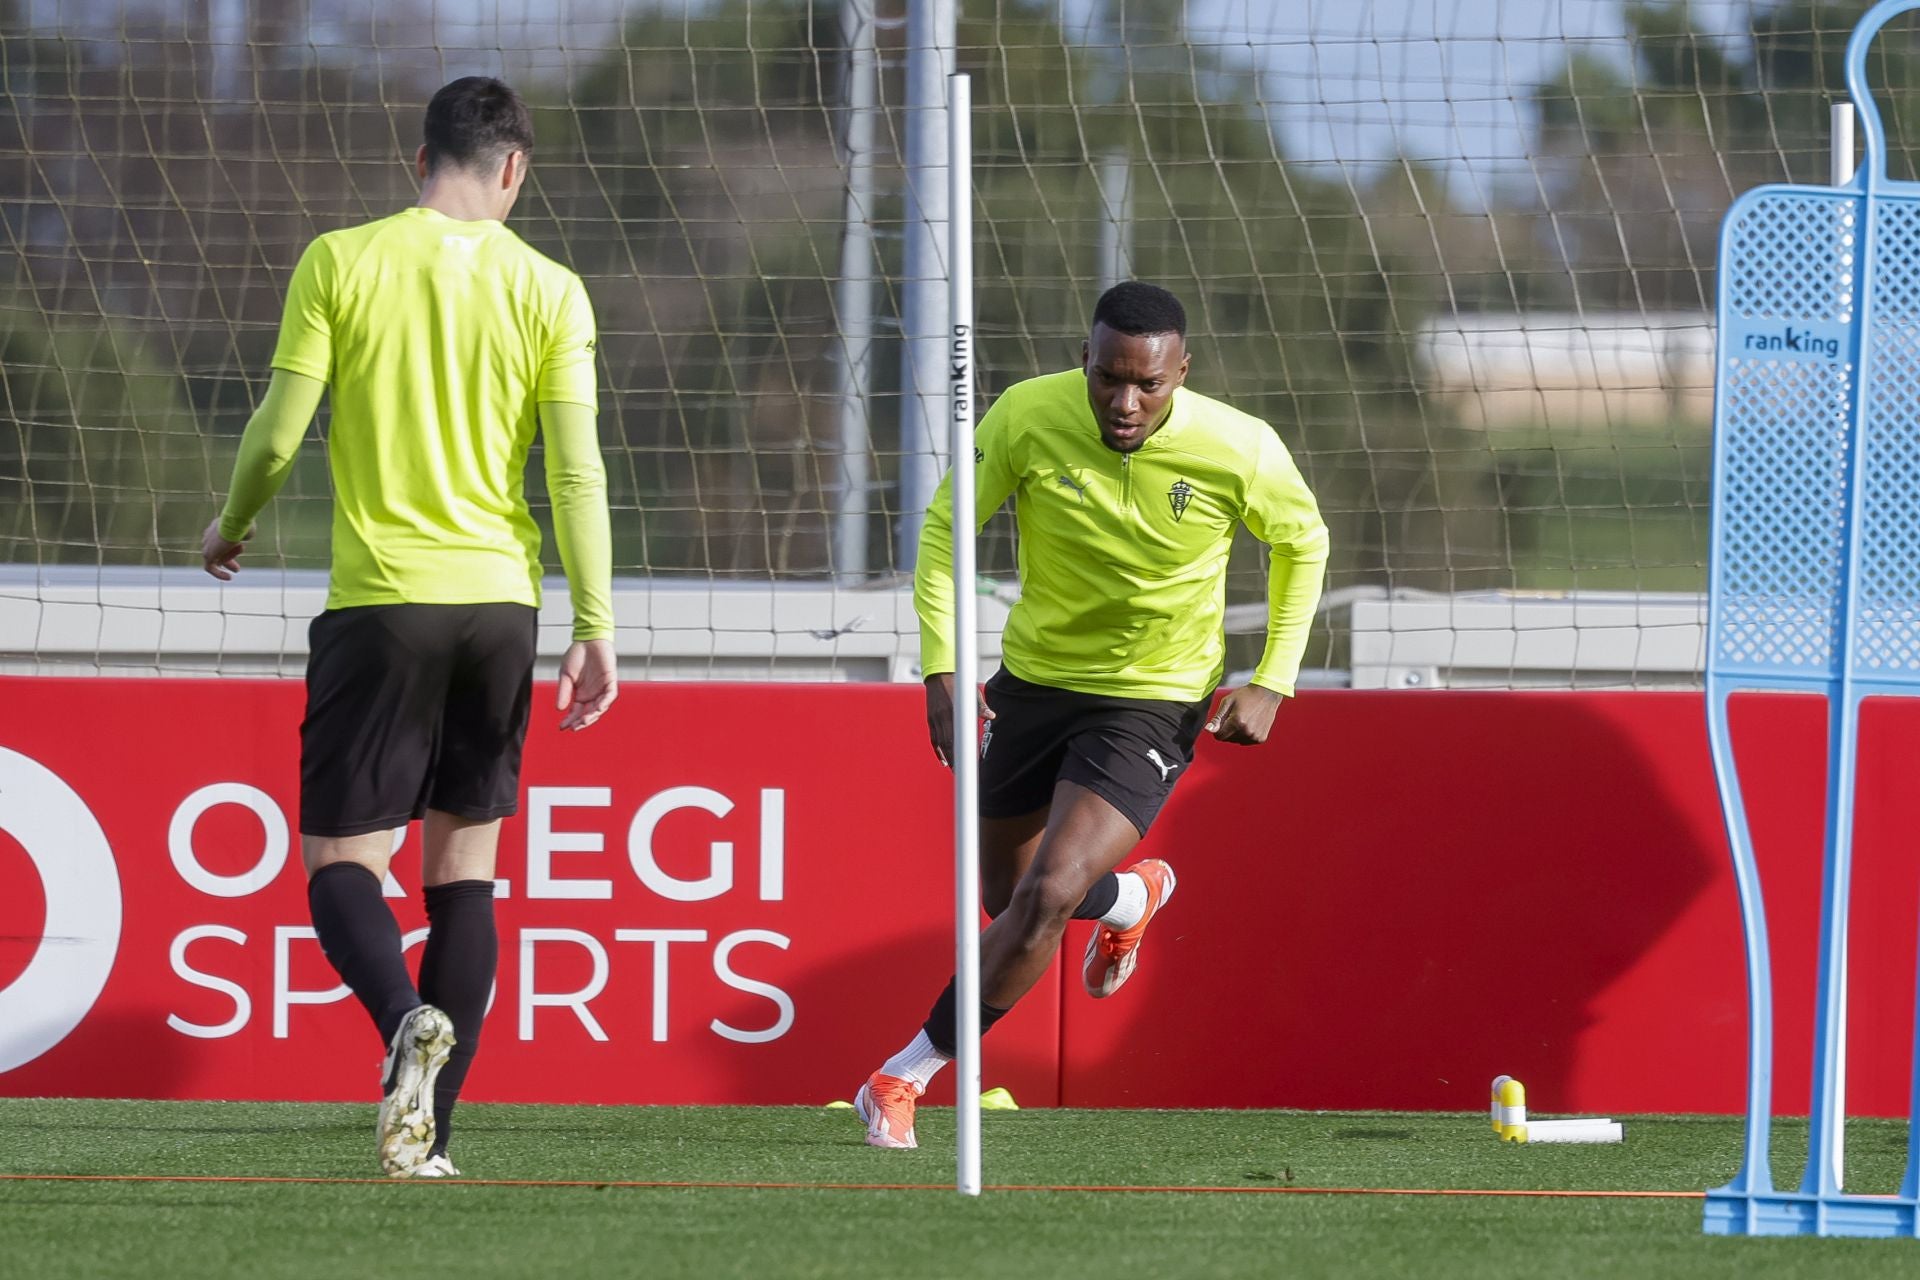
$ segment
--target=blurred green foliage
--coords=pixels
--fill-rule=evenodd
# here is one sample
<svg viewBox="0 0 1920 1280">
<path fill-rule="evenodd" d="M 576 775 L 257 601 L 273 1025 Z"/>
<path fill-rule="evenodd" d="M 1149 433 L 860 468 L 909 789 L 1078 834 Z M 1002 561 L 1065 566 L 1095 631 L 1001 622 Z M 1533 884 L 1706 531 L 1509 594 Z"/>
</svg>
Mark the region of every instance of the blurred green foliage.
<svg viewBox="0 0 1920 1280">
<path fill-rule="evenodd" d="M 1508 432 L 1466 428 L 1423 383 L 1422 332 L 1449 313 L 1701 311 L 1711 304 L 1714 230 L 1731 195 L 1759 181 L 1824 175 L 1827 102 L 1841 91 L 1841 49 L 1866 0 L 1757 4 L 1750 29 L 1730 39 L 1702 32 L 1681 0 L 1626 2 L 1627 58 L 1575 47 L 1544 84 L 1514 87 L 1531 124 L 1531 188 L 1464 208 L 1445 170 L 1419 160 L 1306 164 L 1286 155 L 1274 122 L 1289 98 L 1252 51 L 1190 38 L 1176 6 L 1108 5 L 1067 31 L 1052 0 L 968 0 L 962 6 L 959 66 L 975 75 L 976 304 L 985 390 L 1072 364 L 1103 274 L 1100 166 L 1122 156 L 1130 171 L 1133 274 L 1174 288 L 1193 316 L 1194 386 L 1268 420 L 1297 455 L 1335 531 L 1332 585 L 1697 587 L 1704 562 L 1705 432 L 1689 423 Z M 245 97 L 217 92 L 197 17 L 123 17 L 119 41 L 30 28 L 21 0 L 0 0 L 0 223 L 10 256 L 0 296 L 0 558 L 33 562 L 140 563 L 188 560 L 262 384 L 287 273 L 310 236 L 411 202 L 410 140 L 440 69 L 403 81 L 362 68 L 353 45 L 311 41 L 302 4 L 254 15 Z M 844 54 L 836 0 L 718 0 L 708 5 L 637 5 L 614 39 L 522 84 L 538 108 L 535 178 L 514 220 L 523 236 L 586 276 L 603 329 L 604 421 L 621 573 L 829 576 L 837 426 L 835 289 L 843 214 Z M 872 573 L 892 570 L 897 435 L 904 48 L 903 0 L 882 0 L 877 308 L 883 324 L 872 358 Z M 328 506 L 324 450 L 315 442 L 262 530 L 266 560 L 324 564 Z M 1914 35 L 1902 27 L 1875 56 L 1899 176 L 1912 176 Z M 1236 562 L 1234 595 L 1257 596 L 1260 568 L 1251 555 Z M 1004 572 L 1012 559 L 1002 521 L 985 563 Z"/>
</svg>

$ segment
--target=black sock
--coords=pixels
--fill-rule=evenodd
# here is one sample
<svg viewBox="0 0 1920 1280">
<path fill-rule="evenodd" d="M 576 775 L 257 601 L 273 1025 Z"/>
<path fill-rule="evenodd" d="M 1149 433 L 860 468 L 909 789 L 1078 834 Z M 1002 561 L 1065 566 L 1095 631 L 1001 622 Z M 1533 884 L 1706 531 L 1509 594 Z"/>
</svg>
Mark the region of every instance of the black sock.
<svg viewBox="0 0 1920 1280">
<path fill-rule="evenodd" d="M 403 960 L 400 927 L 382 897 L 382 881 L 367 868 L 355 862 L 335 862 L 322 867 L 310 879 L 308 889 L 310 913 L 318 939 L 328 961 L 373 1018 L 383 1042 L 390 1042 L 405 1014 L 421 1002 Z"/>
<path fill-rule="evenodd" d="M 1088 891 L 1077 908 L 1073 912 L 1071 918 L 1078 920 L 1098 920 L 1109 912 L 1117 901 L 1119 890 L 1117 873 L 1109 872 L 1102 876 Z"/>
<path fill-rule="evenodd" d="M 923 1028 L 935 1049 L 951 1058 L 957 1055 L 957 1003 L 956 982 L 951 980 L 936 1001 Z M 1009 1010 L 990 1005 L 983 1001 L 980 1005 L 980 1030 L 983 1037 Z"/>
<path fill-rule="evenodd" d="M 420 965 L 420 998 L 450 1015 L 456 1043 L 437 1079 L 434 1100 L 435 1140 L 431 1155 L 444 1154 L 450 1134 L 450 1117 L 477 1048 L 497 965 L 497 938 L 494 913 L 494 883 L 490 880 L 469 880 L 425 887 L 423 892 L 430 929 Z"/>
</svg>

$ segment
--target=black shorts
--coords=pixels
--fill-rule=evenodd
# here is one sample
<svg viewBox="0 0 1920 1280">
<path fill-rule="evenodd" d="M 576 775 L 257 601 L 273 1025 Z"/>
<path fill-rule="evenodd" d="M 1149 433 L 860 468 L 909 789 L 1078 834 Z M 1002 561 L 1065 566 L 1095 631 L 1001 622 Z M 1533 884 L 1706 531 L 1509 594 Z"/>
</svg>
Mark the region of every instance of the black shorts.
<svg viewBox="0 0 1920 1280">
<path fill-rule="evenodd" d="M 401 604 L 352 607 L 324 612 L 310 624 L 306 714 L 301 727 L 300 831 L 306 835 L 341 837 L 400 827 L 431 808 L 480 822 L 510 815 L 517 810 L 519 774 L 530 710 L 537 610 L 519 603 Z"/>
<path fill-rule="evenodd" d="M 1028 682 L 1002 668 L 986 682 L 985 697 L 996 716 L 983 736 L 980 772 L 980 814 L 988 818 L 1012 818 L 1048 808 L 1057 782 L 1071 781 L 1103 797 L 1128 818 L 1143 836 L 1193 758 L 1193 747 L 1208 715 L 1212 695 L 1190 703 L 1091 695 Z"/>
</svg>

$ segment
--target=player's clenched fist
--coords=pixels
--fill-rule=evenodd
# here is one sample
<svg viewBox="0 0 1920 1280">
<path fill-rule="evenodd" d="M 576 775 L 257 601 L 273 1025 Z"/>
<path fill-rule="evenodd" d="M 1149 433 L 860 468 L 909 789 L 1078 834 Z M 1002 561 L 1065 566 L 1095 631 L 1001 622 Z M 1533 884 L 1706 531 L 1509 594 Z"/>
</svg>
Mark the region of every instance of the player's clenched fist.
<svg viewBox="0 0 1920 1280">
<path fill-rule="evenodd" d="M 1248 685 L 1234 691 L 1223 700 L 1205 727 L 1221 742 L 1244 745 L 1257 745 L 1265 742 L 1270 733 L 1282 696 L 1260 686 Z"/>
</svg>

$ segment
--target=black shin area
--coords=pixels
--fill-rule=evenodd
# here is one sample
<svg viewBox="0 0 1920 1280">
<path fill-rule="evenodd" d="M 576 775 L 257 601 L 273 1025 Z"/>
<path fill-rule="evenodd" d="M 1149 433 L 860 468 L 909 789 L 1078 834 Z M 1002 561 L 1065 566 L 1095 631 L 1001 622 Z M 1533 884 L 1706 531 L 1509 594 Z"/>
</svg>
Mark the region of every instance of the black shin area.
<svg viewBox="0 0 1920 1280">
<path fill-rule="evenodd" d="M 955 981 L 950 981 L 934 1004 L 924 1027 L 929 1040 L 937 1050 L 951 1058 L 957 1055 L 957 998 Z M 980 1005 L 980 1029 L 983 1037 L 1009 1010 L 990 1005 L 983 1001 Z"/>
<path fill-rule="evenodd" d="M 335 862 L 322 867 L 309 879 L 308 894 L 310 913 L 319 943 L 331 965 L 373 1018 L 383 1041 L 390 1041 L 405 1014 L 421 1002 L 405 965 L 399 927 L 382 896 L 382 882 L 371 870 L 355 862 Z"/>
<path fill-rule="evenodd" d="M 436 1082 L 434 1105 L 436 1128 L 432 1155 L 445 1152 L 451 1130 L 450 1117 L 476 1052 L 496 971 L 498 947 L 494 913 L 494 883 L 490 880 L 468 880 L 426 887 L 423 891 L 430 928 L 420 967 L 420 997 L 447 1013 L 453 1024 L 455 1045 Z"/>
<path fill-rule="evenodd" d="M 1098 920 L 1109 913 L 1117 901 L 1120 892 L 1117 874 L 1109 871 L 1096 881 L 1073 912 L 1071 918 L 1078 920 Z"/>
</svg>

